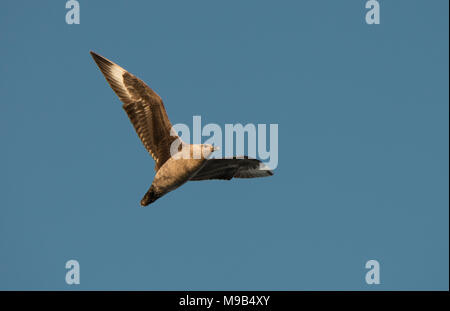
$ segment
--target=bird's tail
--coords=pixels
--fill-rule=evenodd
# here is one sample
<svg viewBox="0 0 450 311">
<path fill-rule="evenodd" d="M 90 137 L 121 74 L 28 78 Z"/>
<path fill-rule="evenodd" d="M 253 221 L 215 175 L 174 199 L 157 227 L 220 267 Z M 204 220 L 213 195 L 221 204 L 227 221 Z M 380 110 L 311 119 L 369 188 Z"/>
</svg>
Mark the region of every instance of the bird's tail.
<svg viewBox="0 0 450 311">
<path fill-rule="evenodd" d="M 142 207 L 147 206 L 156 200 L 160 197 L 155 190 L 154 186 L 152 184 L 151 186 L 147 192 L 142 199 L 140 203 Z"/>
</svg>

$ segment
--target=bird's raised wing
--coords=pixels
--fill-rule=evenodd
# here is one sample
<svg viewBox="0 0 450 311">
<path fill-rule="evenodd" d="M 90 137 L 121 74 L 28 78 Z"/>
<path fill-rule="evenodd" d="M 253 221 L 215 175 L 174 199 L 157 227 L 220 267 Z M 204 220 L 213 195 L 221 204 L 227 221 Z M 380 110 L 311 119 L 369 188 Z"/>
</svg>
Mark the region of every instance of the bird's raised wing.
<svg viewBox="0 0 450 311">
<path fill-rule="evenodd" d="M 259 160 L 247 157 L 246 155 L 241 157 L 237 157 L 216 159 L 208 159 L 202 169 L 189 179 L 195 181 L 201 180 L 220 179 L 229 180 L 233 178 L 251 178 L 271 176 L 273 173 L 270 169 Z"/>
<path fill-rule="evenodd" d="M 172 126 L 169 120 L 162 101 L 159 95 L 155 92 L 141 80 L 111 61 L 91 51 L 92 56 L 111 87 L 123 103 L 123 108 L 126 112 L 138 135 L 147 150 L 155 161 L 155 170 L 158 170 L 170 157 L 170 147 L 173 141 L 180 138 L 172 130 Z"/>
</svg>

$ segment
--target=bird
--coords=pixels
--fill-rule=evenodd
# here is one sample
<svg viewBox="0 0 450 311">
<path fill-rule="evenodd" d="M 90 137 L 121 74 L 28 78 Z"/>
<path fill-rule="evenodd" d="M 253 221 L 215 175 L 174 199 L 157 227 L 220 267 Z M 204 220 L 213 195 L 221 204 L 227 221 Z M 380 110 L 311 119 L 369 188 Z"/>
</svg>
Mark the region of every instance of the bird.
<svg viewBox="0 0 450 311">
<path fill-rule="evenodd" d="M 273 172 L 260 160 L 246 156 L 238 156 L 219 158 L 211 158 L 212 153 L 220 148 L 207 144 L 188 144 L 182 141 L 173 128 L 167 114 L 161 97 L 144 82 L 137 77 L 110 60 L 90 50 L 91 55 L 104 77 L 123 104 L 122 105 L 143 145 L 155 162 L 155 174 L 152 184 L 139 203 L 143 207 L 149 205 L 168 193 L 176 189 L 188 181 L 197 181 L 217 179 L 222 180 L 230 180 L 234 178 L 251 178 L 272 176 Z"/>
</svg>

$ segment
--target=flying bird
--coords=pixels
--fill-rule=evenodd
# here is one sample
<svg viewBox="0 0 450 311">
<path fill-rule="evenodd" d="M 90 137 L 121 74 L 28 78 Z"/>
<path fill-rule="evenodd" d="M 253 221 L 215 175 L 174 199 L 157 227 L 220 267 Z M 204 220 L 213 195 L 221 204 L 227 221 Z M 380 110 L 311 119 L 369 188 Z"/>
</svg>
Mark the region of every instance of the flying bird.
<svg viewBox="0 0 450 311">
<path fill-rule="evenodd" d="M 270 176 L 274 173 L 259 160 L 244 156 L 224 158 L 210 158 L 211 154 L 218 148 L 208 144 L 185 144 L 173 129 L 160 96 L 141 80 L 113 62 L 91 51 L 91 55 L 112 89 L 123 103 L 123 107 L 144 146 L 154 160 L 156 174 L 150 187 L 140 202 L 141 206 L 146 206 L 190 180 L 195 181 L 215 179 L 230 180 L 234 178 L 250 178 Z"/>
</svg>

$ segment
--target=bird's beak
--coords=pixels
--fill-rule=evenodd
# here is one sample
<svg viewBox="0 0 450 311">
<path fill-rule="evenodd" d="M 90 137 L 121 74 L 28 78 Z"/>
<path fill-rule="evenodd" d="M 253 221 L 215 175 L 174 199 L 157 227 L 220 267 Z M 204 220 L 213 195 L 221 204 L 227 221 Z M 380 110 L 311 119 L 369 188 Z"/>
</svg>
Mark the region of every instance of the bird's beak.
<svg viewBox="0 0 450 311">
<path fill-rule="evenodd" d="M 213 146 L 213 151 L 217 151 L 221 149 L 220 148 L 219 146 Z"/>
</svg>

